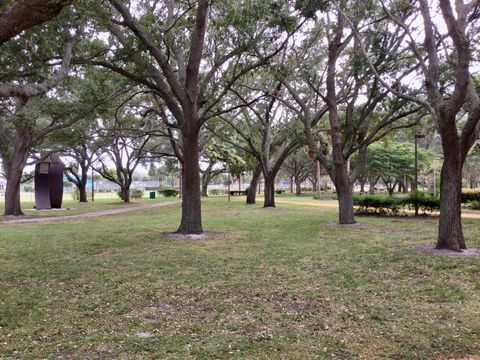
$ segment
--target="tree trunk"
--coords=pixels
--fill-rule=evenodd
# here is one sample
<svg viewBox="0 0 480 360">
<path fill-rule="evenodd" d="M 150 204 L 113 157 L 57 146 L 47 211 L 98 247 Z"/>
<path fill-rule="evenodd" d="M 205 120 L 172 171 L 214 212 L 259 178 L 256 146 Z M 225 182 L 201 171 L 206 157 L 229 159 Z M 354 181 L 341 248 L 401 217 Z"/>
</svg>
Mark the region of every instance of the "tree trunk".
<svg viewBox="0 0 480 360">
<path fill-rule="evenodd" d="M 86 187 L 87 186 L 83 183 L 81 182 L 77 184 L 76 185 L 79 192 L 79 201 L 80 203 L 84 203 L 88 202 Z"/>
<path fill-rule="evenodd" d="M 355 224 L 355 218 L 353 206 L 353 196 L 352 187 L 348 185 L 349 186 L 344 186 L 336 183 L 335 188 L 337 189 L 338 205 L 339 210 L 338 217 L 338 222 L 341 224 Z"/>
<path fill-rule="evenodd" d="M 204 171 L 201 177 L 201 196 L 204 197 L 208 197 L 208 186 L 212 176 L 213 163 L 210 163 L 206 169 Z"/>
<path fill-rule="evenodd" d="M 359 180 L 360 184 L 360 191 L 362 194 L 365 193 L 365 185 L 366 181 L 364 180 Z"/>
<path fill-rule="evenodd" d="M 12 163 L 11 167 L 8 171 L 5 196 L 5 215 L 9 215 L 14 216 L 24 215 L 21 209 L 20 194 L 20 190 L 21 180 L 23 172 L 23 167 L 18 166 L 19 164 Z"/>
<path fill-rule="evenodd" d="M 296 190 L 295 192 L 296 196 L 301 196 L 301 181 L 298 177 L 296 178 L 295 179 L 295 190 Z"/>
<path fill-rule="evenodd" d="M 402 192 L 403 186 L 403 182 L 401 179 L 398 183 L 397 192 L 400 192 L 398 193 Z"/>
<path fill-rule="evenodd" d="M 270 207 L 275 207 L 275 190 L 274 186 L 275 178 L 276 177 L 266 176 L 263 178 L 265 179 L 264 184 L 264 206 L 265 208 Z"/>
<path fill-rule="evenodd" d="M 237 176 L 238 184 L 238 191 L 241 192 L 241 175 L 239 175 Z"/>
<path fill-rule="evenodd" d="M 3 158 L 3 163 L 7 181 L 5 193 L 5 215 L 18 216 L 23 214 L 21 207 L 20 196 L 20 186 L 23 173 L 30 150 L 30 139 L 25 137 L 25 134 L 17 135 L 15 142 L 15 148 L 11 158 Z"/>
<path fill-rule="evenodd" d="M 256 202 L 256 197 L 257 183 L 259 186 L 259 181 L 261 173 L 261 167 L 257 166 L 254 171 L 252 175 L 252 177 L 247 195 L 246 204 L 255 204 Z"/>
<path fill-rule="evenodd" d="M 290 192 L 292 195 L 294 191 L 293 188 L 294 178 L 292 175 L 290 178 Z"/>
<path fill-rule="evenodd" d="M 348 182 L 342 181 L 340 182 L 336 181 L 335 184 L 339 207 L 339 224 L 355 224 L 353 201 L 353 197 L 352 186 Z"/>
<path fill-rule="evenodd" d="M 197 126 L 196 112 L 193 112 L 188 115 L 194 118 L 186 119 L 182 136 L 183 137 L 184 157 L 183 171 L 182 192 L 182 212 L 181 223 L 177 232 L 184 234 L 203 234 L 201 215 L 201 200 L 200 187 L 199 162 L 198 139 L 199 134 Z"/>
<path fill-rule="evenodd" d="M 317 160 L 315 161 L 316 165 L 316 177 L 315 175 L 316 180 L 315 185 L 316 196 L 319 200 L 321 197 L 321 166 L 320 161 Z"/>
<path fill-rule="evenodd" d="M 368 181 L 369 181 L 369 194 L 371 194 L 373 195 L 375 191 L 374 189 L 377 182 L 378 182 L 378 177 L 377 179 L 373 177 L 370 177 Z"/>
<path fill-rule="evenodd" d="M 461 251 L 461 249 L 466 249 L 462 228 L 461 219 L 461 198 L 462 176 L 462 163 L 460 151 L 451 146 L 449 151 L 444 151 L 444 161 L 441 172 L 440 193 L 440 206 L 439 229 L 438 237 L 436 247 L 438 249 L 445 249 L 457 251 Z"/>
<path fill-rule="evenodd" d="M 121 189 L 122 193 L 123 200 L 125 203 L 129 203 L 130 201 L 130 191 L 129 187 L 124 187 Z"/>
<path fill-rule="evenodd" d="M 405 179 L 403 183 L 403 192 L 404 194 L 408 193 L 408 181 L 406 177 L 405 178 Z"/>
<path fill-rule="evenodd" d="M 391 185 L 386 184 L 387 190 L 390 197 L 392 197 L 394 193 L 396 185 L 396 183 L 395 183 Z"/>
<path fill-rule="evenodd" d="M 202 197 L 208 197 L 208 184 L 206 183 L 202 183 L 202 187 L 201 194 Z"/>
<path fill-rule="evenodd" d="M 82 166 L 81 169 L 82 172 L 79 184 L 76 184 L 79 191 L 79 202 L 84 203 L 88 202 L 88 200 L 86 186 L 88 178 L 88 166 Z M 93 181 L 92 183 L 92 189 L 93 187 Z"/>
</svg>

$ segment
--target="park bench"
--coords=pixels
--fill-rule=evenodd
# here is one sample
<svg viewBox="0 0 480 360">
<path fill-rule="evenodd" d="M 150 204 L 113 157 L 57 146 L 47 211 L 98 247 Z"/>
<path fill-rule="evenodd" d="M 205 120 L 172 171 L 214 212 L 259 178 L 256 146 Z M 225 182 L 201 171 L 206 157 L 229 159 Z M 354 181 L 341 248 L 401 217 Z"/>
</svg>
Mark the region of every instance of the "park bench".
<svg viewBox="0 0 480 360">
<path fill-rule="evenodd" d="M 285 190 L 275 190 L 276 195 L 277 194 L 281 194 L 285 192 Z"/>
</svg>

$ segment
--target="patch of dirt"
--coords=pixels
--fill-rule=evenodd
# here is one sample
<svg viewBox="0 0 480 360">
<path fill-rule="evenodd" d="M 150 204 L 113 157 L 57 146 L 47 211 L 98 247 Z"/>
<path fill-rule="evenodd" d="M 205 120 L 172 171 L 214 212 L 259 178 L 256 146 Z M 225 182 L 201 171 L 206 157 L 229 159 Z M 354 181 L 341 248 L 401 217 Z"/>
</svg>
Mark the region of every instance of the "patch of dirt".
<svg viewBox="0 0 480 360">
<path fill-rule="evenodd" d="M 341 224 L 337 221 L 332 221 L 328 224 L 331 225 L 343 227 L 351 227 L 366 228 L 370 229 L 373 228 L 373 225 L 365 223 L 357 222 L 353 224 Z"/>
<path fill-rule="evenodd" d="M 460 252 L 448 250 L 441 249 L 437 249 L 432 245 L 424 245 L 422 246 L 418 246 L 417 249 L 418 250 L 422 252 L 436 255 L 445 256 L 454 256 L 461 257 L 459 256 L 465 257 L 480 256 L 480 248 L 468 248 Z"/>
<path fill-rule="evenodd" d="M 176 232 L 170 233 L 162 233 L 162 235 L 170 239 L 177 240 L 184 240 L 188 241 L 205 240 L 222 238 L 226 238 L 226 234 L 221 232 L 215 232 L 207 231 L 200 234 L 184 234 Z"/>
<path fill-rule="evenodd" d="M 118 202 L 106 203 L 106 205 L 124 206 L 139 206 L 146 205 L 142 203 L 138 203 L 132 202 L 126 203 L 122 201 L 123 202 Z"/>
</svg>

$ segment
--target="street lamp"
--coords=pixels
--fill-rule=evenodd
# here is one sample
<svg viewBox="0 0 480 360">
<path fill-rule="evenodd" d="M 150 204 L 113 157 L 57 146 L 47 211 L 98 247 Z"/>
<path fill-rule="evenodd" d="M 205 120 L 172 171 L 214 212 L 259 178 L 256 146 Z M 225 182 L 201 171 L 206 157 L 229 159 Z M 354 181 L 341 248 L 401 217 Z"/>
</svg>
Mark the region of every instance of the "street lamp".
<svg viewBox="0 0 480 360">
<path fill-rule="evenodd" d="M 425 136 L 424 134 L 415 134 L 415 167 L 414 172 L 415 170 L 414 179 L 414 190 L 417 191 L 418 189 L 418 152 L 417 139 L 422 138 L 426 137 Z M 418 216 L 418 212 L 419 208 L 418 203 L 419 202 L 415 201 L 415 216 Z"/>
<path fill-rule="evenodd" d="M 425 135 L 423 134 L 415 134 L 415 156 L 414 175 L 414 189 L 415 191 L 418 190 L 418 150 L 417 139 L 424 138 L 425 138 Z"/>
</svg>

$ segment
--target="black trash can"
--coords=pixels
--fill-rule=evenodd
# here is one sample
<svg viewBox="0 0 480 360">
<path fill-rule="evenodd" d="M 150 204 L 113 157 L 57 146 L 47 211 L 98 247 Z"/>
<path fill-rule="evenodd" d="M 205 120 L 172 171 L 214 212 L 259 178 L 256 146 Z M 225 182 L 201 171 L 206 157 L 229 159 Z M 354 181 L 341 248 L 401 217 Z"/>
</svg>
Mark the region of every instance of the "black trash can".
<svg viewBox="0 0 480 360">
<path fill-rule="evenodd" d="M 156 192 L 152 191 L 153 192 L 150 192 L 149 198 L 151 199 L 155 199 L 156 197 Z"/>
</svg>

